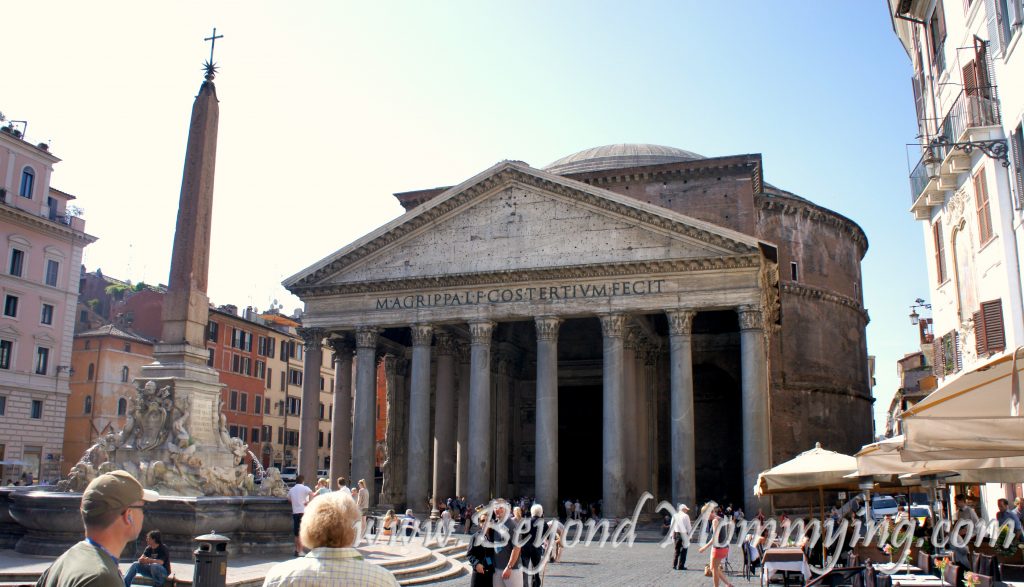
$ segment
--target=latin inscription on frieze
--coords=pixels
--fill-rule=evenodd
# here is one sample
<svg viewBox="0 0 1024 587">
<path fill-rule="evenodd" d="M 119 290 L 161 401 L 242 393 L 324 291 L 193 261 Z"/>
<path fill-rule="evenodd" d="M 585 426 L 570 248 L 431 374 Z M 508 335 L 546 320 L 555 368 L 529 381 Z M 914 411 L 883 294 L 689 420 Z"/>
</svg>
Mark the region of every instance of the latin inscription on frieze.
<svg viewBox="0 0 1024 587">
<path fill-rule="evenodd" d="M 664 279 L 654 280 L 632 280 L 616 281 L 598 284 L 573 284 L 530 287 L 476 289 L 382 297 L 376 299 L 376 310 L 388 310 L 479 305 L 523 302 L 530 303 L 547 303 L 565 300 L 630 296 L 639 296 L 662 293 Z"/>
</svg>

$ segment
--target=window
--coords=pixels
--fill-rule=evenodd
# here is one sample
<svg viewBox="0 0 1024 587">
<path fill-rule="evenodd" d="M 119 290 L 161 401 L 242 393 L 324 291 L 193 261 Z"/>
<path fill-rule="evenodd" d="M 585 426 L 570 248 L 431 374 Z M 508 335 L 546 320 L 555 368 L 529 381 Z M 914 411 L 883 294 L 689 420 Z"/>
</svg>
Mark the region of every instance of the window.
<svg viewBox="0 0 1024 587">
<path fill-rule="evenodd" d="M 237 438 L 239 434 L 238 427 L 237 425 L 230 425 L 229 428 L 229 433 L 230 437 L 235 438 Z"/>
<path fill-rule="evenodd" d="M 265 376 L 266 369 L 266 365 L 264 361 L 256 359 L 255 364 L 255 371 L 254 376 L 258 378 L 263 379 Z"/>
<path fill-rule="evenodd" d="M 273 442 L 272 437 L 273 427 L 264 425 L 266 426 L 262 426 L 262 433 L 261 442 Z"/>
<path fill-rule="evenodd" d="M 127 400 L 124 398 L 119 398 L 117 406 L 117 413 L 120 417 L 126 415 L 127 411 Z"/>
<path fill-rule="evenodd" d="M 1001 300 L 998 299 L 981 303 L 978 311 L 973 314 L 973 318 L 975 329 L 976 352 L 979 357 L 1005 351 L 1005 333 Z"/>
<path fill-rule="evenodd" d="M 325 381 L 325 379 L 321 376 L 319 379 L 319 389 L 320 391 L 324 391 Z"/>
<path fill-rule="evenodd" d="M 214 366 L 215 354 L 215 349 L 209 347 L 208 351 L 208 355 L 207 366 L 212 367 Z"/>
<path fill-rule="evenodd" d="M 323 447 L 324 445 L 324 435 L 323 431 L 318 431 L 318 447 Z"/>
<path fill-rule="evenodd" d="M 4 315 L 10 317 L 17 317 L 18 305 L 19 300 L 18 296 L 7 294 L 5 298 L 4 309 Z"/>
<path fill-rule="evenodd" d="M 4 416 L 6 411 L 6 396 L 0 396 L 0 416 Z"/>
<path fill-rule="evenodd" d="M 263 401 L 261 395 L 255 395 L 253 403 L 253 413 L 257 414 L 261 413 L 263 406 Z"/>
<path fill-rule="evenodd" d="M 57 287 L 60 263 L 54 260 L 48 259 L 46 263 L 45 282 L 47 286 Z"/>
<path fill-rule="evenodd" d="M 260 442 L 260 429 L 255 427 L 251 428 L 251 437 L 250 439 L 252 443 Z"/>
<path fill-rule="evenodd" d="M 935 67 L 937 73 L 941 73 L 945 67 L 943 50 L 946 37 L 946 26 L 942 0 L 938 0 L 928 25 L 932 62 Z"/>
<path fill-rule="evenodd" d="M 121 372 L 121 382 L 128 382 L 129 380 L 129 369 L 127 366 L 123 366 Z"/>
<path fill-rule="evenodd" d="M 209 321 L 207 328 L 207 340 L 217 342 L 218 337 L 219 327 L 218 323 L 213 321 Z"/>
<path fill-rule="evenodd" d="M 278 435 L 277 433 L 278 439 L 278 443 L 283 445 L 284 439 L 283 427 L 278 427 Z"/>
<path fill-rule="evenodd" d="M 31 407 L 30 417 L 33 419 L 41 419 L 43 410 L 43 400 L 32 400 Z"/>
<path fill-rule="evenodd" d="M 272 369 L 268 368 L 266 374 L 266 388 L 269 389 L 271 388 L 273 379 L 272 374 Z"/>
<path fill-rule="evenodd" d="M 324 421 L 326 412 L 325 410 L 325 406 L 322 402 L 320 403 L 319 404 L 319 419 Z"/>
<path fill-rule="evenodd" d="M 244 426 L 239 426 L 238 431 L 240 440 L 244 443 L 248 441 L 248 429 Z"/>
<path fill-rule="evenodd" d="M 935 255 L 935 260 L 937 283 L 941 284 L 945 282 L 947 277 L 945 258 L 944 243 L 941 220 L 936 220 L 933 226 L 933 239 Z"/>
<path fill-rule="evenodd" d="M 129 342 L 125 342 L 123 346 L 123 350 L 127 353 L 131 353 L 132 351 L 131 343 Z"/>
<path fill-rule="evenodd" d="M 287 410 L 289 415 L 301 415 L 301 399 L 296 397 L 287 397 Z"/>
<path fill-rule="evenodd" d="M 52 325 L 53 321 L 54 306 L 50 304 L 44 303 L 42 305 L 40 322 L 44 325 Z"/>
<path fill-rule="evenodd" d="M 13 342 L 9 340 L 0 340 L 0 369 L 10 369 L 13 350 Z"/>
<path fill-rule="evenodd" d="M 292 385 L 301 386 L 302 384 L 303 372 L 293 369 L 289 369 L 289 384 Z"/>
<path fill-rule="evenodd" d="M 92 396 L 86 396 L 84 400 L 84 406 L 83 410 L 85 414 L 90 414 L 92 410 Z"/>
<path fill-rule="evenodd" d="M 280 391 L 285 391 L 286 389 L 286 374 L 283 370 L 280 375 Z"/>
<path fill-rule="evenodd" d="M 974 177 L 974 183 L 976 204 L 979 230 L 979 242 L 983 244 L 989 241 L 993 236 L 993 231 L 989 201 L 985 176 L 985 169 L 982 167 Z"/>
<path fill-rule="evenodd" d="M 798 265 L 795 261 L 790 263 L 791 273 L 791 281 L 798 281 Z"/>
<path fill-rule="evenodd" d="M 86 340 L 84 346 L 85 350 L 89 350 L 91 347 L 91 342 L 90 340 Z"/>
<path fill-rule="evenodd" d="M 23 197 L 31 199 L 34 185 L 34 178 L 35 180 L 34 172 L 31 168 L 25 167 L 22 172 L 21 181 L 19 189 L 19 195 Z"/>
<path fill-rule="evenodd" d="M 11 251 L 9 267 L 9 274 L 13 276 L 21 277 L 23 273 L 24 258 L 25 256 L 24 251 L 18 249 L 12 248 Z"/>
<path fill-rule="evenodd" d="M 248 411 L 248 393 L 241 393 L 240 398 L 239 411 L 244 412 Z"/>
<path fill-rule="evenodd" d="M 944 376 L 960 371 L 962 368 L 962 357 L 960 348 L 959 335 L 958 331 L 952 331 L 941 337 L 935 340 L 935 370 L 937 375 Z"/>
<path fill-rule="evenodd" d="M 229 410 L 237 411 L 238 403 L 238 392 L 234 390 L 231 390 L 230 393 Z"/>
<path fill-rule="evenodd" d="M 46 347 L 37 347 L 36 359 L 35 374 L 46 375 L 48 370 L 48 358 L 50 349 Z"/>
<path fill-rule="evenodd" d="M 270 398 L 264 398 L 264 414 L 268 414 L 268 416 L 271 412 L 271 402 Z"/>
</svg>

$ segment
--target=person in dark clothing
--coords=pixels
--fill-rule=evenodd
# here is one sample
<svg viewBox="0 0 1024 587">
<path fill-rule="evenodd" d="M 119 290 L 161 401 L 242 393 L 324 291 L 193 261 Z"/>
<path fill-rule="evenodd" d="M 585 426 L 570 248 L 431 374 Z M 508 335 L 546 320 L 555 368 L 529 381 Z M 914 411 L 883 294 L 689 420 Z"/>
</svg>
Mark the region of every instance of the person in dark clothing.
<svg viewBox="0 0 1024 587">
<path fill-rule="evenodd" d="M 524 562 L 524 587 L 540 587 L 543 574 L 542 561 L 546 560 L 546 550 L 543 543 L 545 531 L 547 526 L 543 518 L 543 507 L 539 504 L 532 504 L 530 511 L 531 518 L 529 528 L 528 541 L 521 546 L 521 557 Z"/>
<path fill-rule="evenodd" d="M 493 547 L 486 546 L 484 542 L 488 539 L 484 530 L 488 518 L 486 512 L 479 514 L 478 522 L 479 526 L 477 532 L 470 538 L 467 553 L 467 559 L 472 569 L 471 587 L 492 587 L 493 583 L 495 552 Z"/>
<path fill-rule="evenodd" d="M 146 534 L 147 547 L 137 561 L 130 566 L 124 577 L 126 587 L 130 587 L 136 575 L 141 574 L 152 579 L 155 585 L 159 587 L 163 585 L 171 570 L 169 550 L 166 546 L 162 544 L 161 534 L 157 529 Z"/>
</svg>

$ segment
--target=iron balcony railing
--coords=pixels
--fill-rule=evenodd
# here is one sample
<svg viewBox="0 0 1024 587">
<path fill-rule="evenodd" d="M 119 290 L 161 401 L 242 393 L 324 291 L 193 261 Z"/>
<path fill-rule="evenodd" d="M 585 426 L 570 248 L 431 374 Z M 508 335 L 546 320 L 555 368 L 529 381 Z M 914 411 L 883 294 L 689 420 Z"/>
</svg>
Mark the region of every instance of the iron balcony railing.
<svg viewBox="0 0 1024 587">
<path fill-rule="evenodd" d="M 950 149 L 949 145 L 957 143 L 967 129 L 1001 124 L 1001 115 L 995 85 L 962 90 L 938 127 L 938 134 L 929 139 L 920 159 L 910 174 L 911 198 L 912 204 L 919 198 L 930 180 L 928 165 L 932 161 L 937 165 L 943 161 Z"/>
</svg>

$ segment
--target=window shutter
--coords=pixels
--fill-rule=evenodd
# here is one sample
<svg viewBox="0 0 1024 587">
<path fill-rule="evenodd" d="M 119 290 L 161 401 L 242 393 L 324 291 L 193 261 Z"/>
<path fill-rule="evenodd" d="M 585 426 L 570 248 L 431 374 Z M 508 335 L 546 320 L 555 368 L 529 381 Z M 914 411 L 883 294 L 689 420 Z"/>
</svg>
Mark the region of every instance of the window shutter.
<svg viewBox="0 0 1024 587">
<path fill-rule="evenodd" d="M 1011 133 L 1011 138 L 1010 142 L 1012 159 L 1014 168 L 1015 187 L 1017 192 L 1015 202 L 1016 209 L 1021 209 L 1024 205 L 1024 126 L 1018 125 L 1016 129 Z"/>
<path fill-rule="evenodd" d="M 924 130 L 925 109 L 924 96 L 920 85 L 923 77 L 923 73 L 917 73 L 912 79 L 912 85 L 914 97 L 915 109 L 919 126 Z"/>
<path fill-rule="evenodd" d="M 978 81 L 976 64 L 974 60 L 972 60 L 962 67 L 962 77 L 965 96 L 975 96 L 978 92 Z"/>
<path fill-rule="evenodd" d="M 988 34 L 988 38 L 991 44 L 993 54 L 997 56 L 1001 56 L 1002 48 L 1001 40 L 1003 15 L 997 4 L 997 0 L 985 0 L 985 7 L 987 19 L 986 24 Z"/>
<path fill-rule="evenodd" d="M 1005 335 L 1001 299 L 981 303 L 981 313 L 983 317 L 986 349 L 989 353 L 999 352 L 1005 349 Z"/>
<path fill-rule="evenodd" d="M 975 331 L 976 355 L 980 357 L 987 354 L 987 340 L 985 330 L 985 322 L 983 312 L 980 310 L 972 314 Z"/>
<path fill-rule="evenodd" d="M 1009 12 L 1009 19 L 1011 27 L 1016 28 L 1020 27 L 1022 23 L 1022 18 L 1023 16 L 1020 4 L 1020 0 L 1011 0 L 1008 2 Z"/>
<path fill-rule="evenodd" d="M 938 377 L 944 377 L 945 373 L 945 368 L 943 342 L 943 337 L 935 337 L 933 340 L 933 373 Z"/>
</svg>

